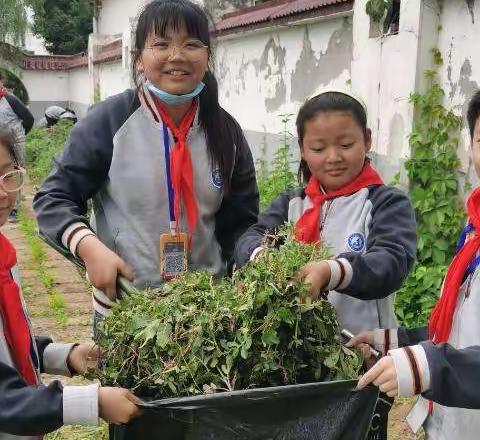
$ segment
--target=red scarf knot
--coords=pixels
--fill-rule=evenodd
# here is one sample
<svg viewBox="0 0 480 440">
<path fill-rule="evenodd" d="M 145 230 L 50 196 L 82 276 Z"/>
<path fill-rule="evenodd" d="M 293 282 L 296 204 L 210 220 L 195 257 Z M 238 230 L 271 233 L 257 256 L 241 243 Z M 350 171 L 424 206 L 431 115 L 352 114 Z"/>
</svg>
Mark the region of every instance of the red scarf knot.
<svg viewBox="0 0 480 440">
<path fill-rule="evenodd" d="M 305 189 L 305 194 L 309 197 L 312 202 L 313 206 L 305 211 L 295 225 L 295 240 L 305 243 L 315 243 L 319 242 L 320 228 L 319 224 L 322 204 L 326 201 L 337 197 L 350 195 L 366 187 L 374 185 L 383 185 L 384 183 L 382 179 L 375 169 L 371 166 L 369 162 L 366 162 L 360 174 L 353 180 L 340 189 L 326 193 L 322 190 L 320 182 L 312 176 L 309 181 Z"/>
</svg>

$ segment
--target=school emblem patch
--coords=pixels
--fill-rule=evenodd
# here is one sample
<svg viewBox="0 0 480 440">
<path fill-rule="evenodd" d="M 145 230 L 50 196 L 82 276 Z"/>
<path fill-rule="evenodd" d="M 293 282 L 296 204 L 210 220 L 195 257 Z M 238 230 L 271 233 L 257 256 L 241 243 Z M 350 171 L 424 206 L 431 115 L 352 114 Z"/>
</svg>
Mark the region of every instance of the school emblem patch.
<svg viewBox="0 0 480 440">
<path fill-rule="evenodd" d="M 214 186 L 218 189 L 221 189 L 223 185 L 223 181 L 220 170 L 219 168 L 212 170 L 211 177 L 211 181 Z"/>
<path fill-rule="evenodd" d="M 347 242 L 348 246 L 352 251 L 357 252 L 361 252 L 365 247 L 365 238 L 363 234 L 359 233 L 353 233 L 348 237 Z"/>
</svg>

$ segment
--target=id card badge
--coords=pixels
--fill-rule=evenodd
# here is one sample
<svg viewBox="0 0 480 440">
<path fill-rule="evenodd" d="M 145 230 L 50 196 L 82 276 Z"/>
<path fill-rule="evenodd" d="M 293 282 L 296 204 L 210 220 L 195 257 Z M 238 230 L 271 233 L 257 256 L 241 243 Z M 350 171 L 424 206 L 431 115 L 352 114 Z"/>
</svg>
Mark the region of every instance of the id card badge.
<svg viewBox="0 0 480 440">
<path fill-rule="evenodd" d="M 160 236 L 160 274 L 164 280 L 169 280 L 178 277 L 187 271 L 188 239 L 187 234 L 183 233 L 177 233 L 173 234 L 169 233 L 165 233 Z"/>
</svg>

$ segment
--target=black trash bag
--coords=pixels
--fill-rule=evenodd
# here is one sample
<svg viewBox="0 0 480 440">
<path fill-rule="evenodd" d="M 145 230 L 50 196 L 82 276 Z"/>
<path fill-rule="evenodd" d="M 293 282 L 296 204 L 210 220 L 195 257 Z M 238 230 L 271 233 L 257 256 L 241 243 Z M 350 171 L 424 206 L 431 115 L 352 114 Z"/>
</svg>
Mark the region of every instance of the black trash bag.
<svg viewBox="0 0 480 440">
<path fill-rule="evenodd" d="M 378 395 L 378 388 L 370 387 L 362 391 L 354 391 L 357 381 L 349 380 L 275 387 L 180 398 L 172 398 L 149 402 L 142 405 L 143 415 L 124 427 L 111 426 L 110 438 L 116 440 L 292 440 L 364 440 L 370 425 Z"/>
</svg>

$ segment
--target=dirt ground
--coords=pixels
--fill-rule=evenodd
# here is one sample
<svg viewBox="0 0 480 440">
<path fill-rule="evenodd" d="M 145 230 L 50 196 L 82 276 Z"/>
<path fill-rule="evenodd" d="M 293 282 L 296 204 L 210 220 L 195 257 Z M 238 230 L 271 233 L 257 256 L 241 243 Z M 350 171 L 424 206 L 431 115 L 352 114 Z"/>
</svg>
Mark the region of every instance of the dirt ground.
<svg viewBox="0 0 480 440">
<path fill-rule="evenodd" d="M 50 295 L 41 281 L 41 275 L 33 261 L 31 249 L 26 238 L 18 224 L 8 224 L 1 230 L 14 244 L 17 250 L 20 269 L 22 276 L 22 286 L 33 324 L 35 335 L 50 335 L 55 341 L 70 342 L 79 342 L 89 340 L 91 336 L 91 317 L 92 309 L 89 289 L 85 281 L 73 265 L 46 245 L 43 246 L 47 256 L 46 268 L 53 279 L 53 289 L 63 301 L 60 311 L 52 303 Z M 389 431 L 389 440 L 420 440 L 422 435 L 414 436 L 404 421 L 405 417 L 414 400 L 403 399 L 397 402 L 390 414 Z M 106 427 L 104 423 L 97 427 L 65 427 L 47 436 L 45 440 L 102 440 L 107 438 Z M 74 384 L 89 383 L 85 379 L 77 378 L 62 378 L 62 382 L 66 384 Z M 25 209 L 28 215 L 34 216 L 31 210 L 31 197 L 27 196 L 25 203 Z M 47 382 L 58 378 L 44 375 L 43 381 Z"/>
</svg>

